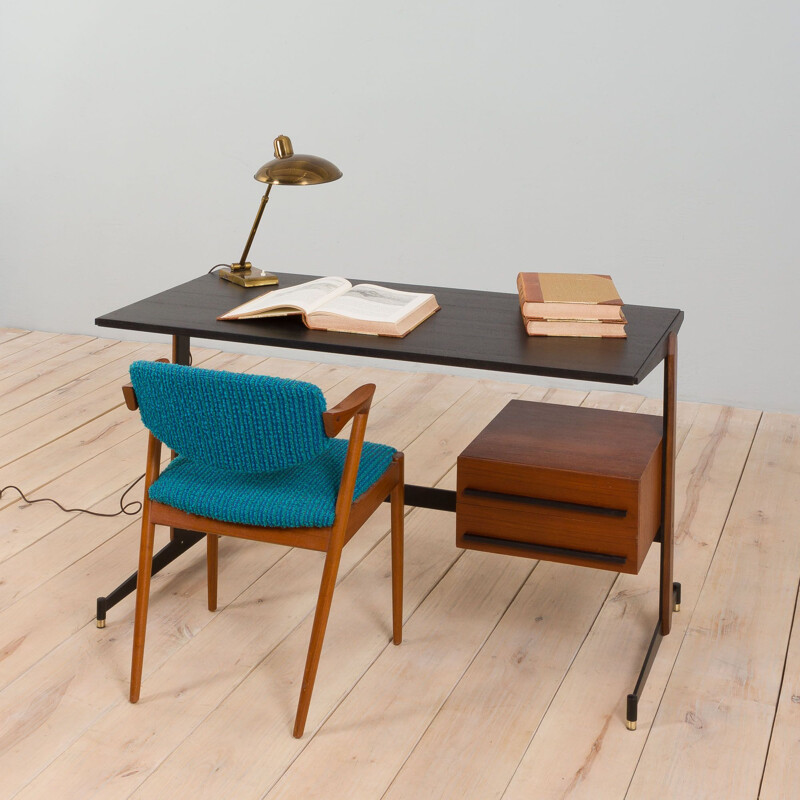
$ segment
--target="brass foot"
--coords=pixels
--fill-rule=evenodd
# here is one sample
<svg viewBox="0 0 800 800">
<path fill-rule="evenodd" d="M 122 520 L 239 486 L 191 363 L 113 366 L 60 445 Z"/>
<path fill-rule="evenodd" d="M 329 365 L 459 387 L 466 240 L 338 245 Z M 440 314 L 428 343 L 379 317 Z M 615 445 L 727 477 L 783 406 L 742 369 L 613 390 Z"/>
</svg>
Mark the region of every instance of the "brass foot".
<svg viewBox="0 0 800 800">
<path fill-rule="evenodd" d="M 98 619 L 97 618 L 96 623 L 97 628 L 105 628 L 106 624 L 106 623 L 105 619 Z"/>
<path fill-rule="evenodd" d="M 626 720 L 626 723 L 628 730 L 635 731 L 637 727 L 637 722 L 635 721 Z"/>
<path fill-rule="evenodd" d="M 674 605 L 674 612 L 680 612 L 681 603 L 677 603 L 675 604 Z"/>
</svg>

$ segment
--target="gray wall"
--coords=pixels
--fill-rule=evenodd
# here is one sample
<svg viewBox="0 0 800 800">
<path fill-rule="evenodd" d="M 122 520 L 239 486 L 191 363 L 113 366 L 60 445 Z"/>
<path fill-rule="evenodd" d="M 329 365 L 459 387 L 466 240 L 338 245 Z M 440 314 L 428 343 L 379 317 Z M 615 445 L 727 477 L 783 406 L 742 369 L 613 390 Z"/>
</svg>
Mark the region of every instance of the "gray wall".
<svg viewBox="0 0 800 800">
<path fill-rule="evenodd" d="M 271 156 L 271 141 L 279 132 L 292 136 L 297 151 L 324 154 L 344 169 L 342 181 L 321 187 L 275 190 L 250 258 L 262 268 L 513 291 L 518 270 L 609 272 L 627 302 L 681 307 L 687 312 L 680 347 L 680 397 L 800 412 L 800 387 L 795 352 L 798 335 L 798 97 L 800 4 L 793 2 L 632 2 L 473 2 L 469 0 L 350 0 L 279 3 L 250 0 L 122 3 L 105 0 L 6 0 L 0 13 L 0 106 L 3 110 L 0 325 L 94 334 L 93 317 L 238 257 L 262 191 L 251 175 Z"/>
</svg>

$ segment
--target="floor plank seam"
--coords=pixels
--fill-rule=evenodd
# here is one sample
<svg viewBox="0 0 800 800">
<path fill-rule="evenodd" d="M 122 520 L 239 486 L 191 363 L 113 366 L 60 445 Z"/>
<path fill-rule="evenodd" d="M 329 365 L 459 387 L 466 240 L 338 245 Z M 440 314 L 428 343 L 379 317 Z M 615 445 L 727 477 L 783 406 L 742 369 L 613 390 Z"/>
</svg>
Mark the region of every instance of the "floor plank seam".
<svg viewBox="0 0 800 800">
<path fill-rule="evenodd" d="M 787 640 L 781 677 L 777 691 L 773 716 L 760 780 L 757 797 L 761 798 L 761 793 L 768 762 L 769 762 L 769 755 L 778 714 L 780 701 L 785 678 L 790 646 L 792 642 L 792 632 L 794 628 L 795 620 L 800 602 L 800 579 L 797 588 L 795 602 Z"/>
<path fill-rule="evenodd" d="M 45 771 L 68 751 L 70 747 L 83 737 L 87 731 L 127 700 L 127 698 L 122 694 L 119 699 L 109 704 L 94 718 L 86 723 L 85 725 L 79 732 L 63 749 L 53 756 L 42 769 L 37 772 L 25 786 L 27 786 L 38 778 L 39 775 Z M 239 598 L 254 583 L 261 579 L 265 575 L 283 559 L 294 548 L 286 548 L 286 552 L 257 578 L 246 587 L 234 598 L 217 612 L 209 612 L 209 614 L 214 613 L 214 618 L 201 630 L 201 634 L 208 625 L 212 624 L 213 620 Z M 70 639 L 81 634 L 88 628 L 90 634 L 92 630 L 96 630 L 94 623 L 94 618 L 89 622 L 82 626 L 70 636 L 64 639 L 39 659 L 36 663 L 49 656 L 62 646 L 66 646 Z M 151 674 L 160 668 L 168 659 L 173 657 L 193 639 L 188 639 L 165 659 L 153 666 L 150 671 Z M 0 693 L 8 691 L 13 686 L 16 681 L 21 679 L 29 670 L 27 670 L 2 689 Z M 174 749 L 164 756 L 159 765 L 171 755 L 174 750 L 181 746 L 182 742 L 179 742 Z M 198 727 L 203 724 L 206 718 L 215 711 L 215 707 L 208 712 L 208 714 L 198 723 Z M 138 786 L 134 788 L 132 794 L 139 790 L 149 776 L 148 774 Z M 22 787 L 11 797 L 16 796 L 26 787 Z M 36 664 L 32 664 L 29 669 L 33 668 Z M 236 685 L 231 690 L 231 692 L 235 691 Z M 111 626 L 103 630 L 110 630 Z M 259 665 L 257 664 L 252 668 L 254 669 Z M 117 535 L 121 535 L 124 531 L 122 531 Z"/>
<path fill-rule="evenodd" d="M 297 629 L 302 626 L 305 621 L 314 615 L 316 606 L 312 605 L 307 614 L 298 620 L 296 625 L 286 632 L 284 636 L 275 642 L 273 646 L 267 649 L 254 663 L 251 669 L 246 672 L 238 682 L 232 685 L 230 691 L 226 693 L 215 707 L 211 709 L 185 737 L 171 750 L 166 754 L 134 790 L 131 794 L 135 794 L 158 769 L 161 765 L 171 757 L 173 753 L 183 745 L 184 741 L 188 740 L 197 729 L 202 726 L 211 714 L 215 713 L 217 708 L 223 705 L 226 701 L 251 674 L 258 669 L 265 660 L 270 657 L 275 650 L 282 645 L 284 641 L 294 634 Z M 363 560 L 379 546 L 387 540 L 390 532 L 388 528 L 377 541 L 360 558 L 355 561 L 347 571 L 340 574 L 337 578 L 336 587 L 338 587 Z M 295 548 L 286 547 L 284 554 L 257 578 L 249 584 L 229 603 L 216 614 L 221 613 L 237 600 L 255 584 L 262 579 Z M 314 731 L 298 754 L 302 753 L 307 745 L 314 737 L 318 731 Z M 180 649 L 170 654 L 169 659 L 174 658 Z M 328 713 L 320 725 L 320 729 L 330 715 Z M 275 784 L 281 778 L 283 773 L 276 779 Z M 346 698 L 347 693 L 341 698 L 340 702 Z M 338 708 L 338 704 L 331 712 Z M 290 768 L 291 762 L 286 768 Z M 117 702 L 114 706 L 119 705 Z"/>
<path fill-rule="evenodd" d="M 109 361 L 102 362 L 83 372 L 77 377 L 69 379 L 52 388 L 44 390 L 30 398 L 24 399 L 18 402 L 17 405 L 6 408 L 1 411 L 0 415 L 12 412 L 29 403 L 34 401 L 39 398 L 55 393 L 63 392 L 65 388 L 74 384 L 91 378 L 92 374 L 100 370 L 108 367 L 119 361 L 124 361 L 130 358 L 136 352 L 142 349 L 142 344 L 136 349 Z M 74 367 L 74 364 L 67 363 L 58 365 L 43 372 L 24 384 L 26 386 L 33 383 L 44 376 L 51 375 L 59 370 L 68 367 Z M 111 379 L 100 385 L 104 387 L 115 382 L 115 379 Z M 88 354 L 84 358 L 90 358 L 97 355 L 103 351 L 98 351 L 94 353 Z M 115 343 L 107 345 L 105 349 L 109 349 L 121 343 L 116 341 Z M 61 353 L 48 360 L 61 357 L 65 353 Z M 20 390 L 21 386 L 15 386 L 14 391 Z M 86 346 L 90 342 L 79 346 Z M 35 366 L 41 366 L 40 363 Z"/>
<path fill-rule="evenodd" d="M 40 491 L 50 483 L 60 478 L 113 448 L 118 446 L 123 443 L 140 434 L 137 430 L 118 442 L 110 444 L 103 449 L 93 453 L 80 462 L 70 467 L 67 471 L 49 479 L 42 483 L 32 488 L 28 487 L 25 494 L 30 494 Z M 6 508 L 15 504 L 13 500 L 5 505 L 0 506 L 0 512 Z"/>
<path fill-rule="evenodd" d="M 501 800 L 505 797 L 528 751 L 535 740 L 536 736 L 552 705 L 560 691 L 583 647 L 593 630 L 599 616 L 612 594 L 619 578 L 619 574 L 612 582 L 604 598 L 598 606 L 591 623 L 586 628 L 586 632 L 579 645 L 575 650 L 547 704 L 542 713 L 539 721 L 533 731 L 528 744 L 521 753 L 517 766 L 511 773 L 501 796 Z"/>
<path fill-rule="evenodd" d="M 51 445 L 55 442 L 77 431 L 81 428 L 99 419 L 109 413 L 121 407 L 124 403 L 121 400 L 120 403 L 98 413 L 91 417 L 87 418 L 75 427 L 61 433 L 48 441 L 38 445 L 32 449 L 27 451 L 22 455 L 18 456 L 10 461 L 4 463 L 0 463 L 0 468 L 4 468 L 12 465 L 17 461 L 30 455 Z M 3 442 L 0 438 L 0 446 Z"/>
<path fill-rule="evenodd" d="M 73 350 L 81 346 L 97 340 L 98 337 L 92 337 L 85 341 L 80 341 L 75 343 L 71 346 L 67 347 L 56 354 L 44 357 L 41 361 L 34 362 L 26 365 L 14 371 L 2 375 L 2 379 L 27 371 L 45 363 L 50 360 Z M 52 338 L 64 334 L 54 334 Z M 0 369 L 2 368 L 2 364 L 0 364 Z M 36 347 L 35 343 L 32 347 Z"/>
<path fill-rule="evenodd" d="M 8 556 L 0 557 L 0 565 L 4 564 L 30 548 L 46 540 L 50 536 L 77 518 L 76 516 L 65 520 L 56 527 L 40 536 L 38 538 L 31 541 L 19 550 L 17 550 Z M 127 480 L 124 484 L 117 489 L 103 497 L 99 500 L 89 505 L 89 510 L 94 510 L 94 507 L 106 502 L 112 498 L 117 497 L 121 497 L 122 493 L 131 485 L 131 480 Z M 34 492 L 38 492 L 43 490 L 47 490 L 47 488 L 50 484 L 62 479 L 67 473 L 62 473 L 62 474 L 43 484 L 37 489 L 25 492 L 26 495 L 30 495 Z M 20 498 L 15 499 L 17 500 L 12 500 L 9 504 L 0 508 L 0 517 L 1 519 L 2 512 L 8 509 L 21 504 L 27 508 L 31 505 Z M 99 545 L 95 546 L 81 555 L 81 558 L 86 555 L 95 550 Z M 64 513 L 73 514 L 82 514 L 84 511 L 70 511 Z M 109 536 L 109 540 L 118 534 L 115 533 Z M 129 514 L 127 516 L 134 518 L 137 515 Z M 125 443 L 128 439 L 121 440 Z M 31 498 L 35 500 L 40 498 Z M 133 436 L 137 435 L 135 432 Z M 102 455 L 100 452 L 98 455 Z M 59 570 L 60 573 L 63 570 Z"/>
<path fill-rule="evenodd" d="M 723 521 L 707 569 L 697 593 L 694 605 L 670 669 L 658 702 L 654 711 L 652 721 L 648 728 L 626 790 L 625 796 L 626 800 L 632 784 L 636 776 L 641 759 L 644 753 L 664 698 L 668 688 L 674 671 L 690 629 L 695 610 L 707 582 L 708 576 L 712 569 L 720 543 L 723 538 L 730 514 L 733 507 L 760 427 L 763 414 L 760 414 L 758 422 L 754 429 L 747 452 L 742 462 L 742 466 Z"/>
<path fill-rule="evenodd" d="M 390 637 L 384 647 L 380 649 L 363 671 L 357 676 L 349 688 L 329 710 L 323 717 L 316 729 L 303 739 L 303 745 L 291 759 L 286 763 L 285 767 L 264 792 L 261 796 L 261 800 L 271 792 L 298 758 L 303 754 L 309 745 L 323 729 L 326 723 L 363 679 L 377 661 L 389 647 L 395 647 Z M 410 620 L 422 604 L 425 598 L 423 598 L 407 617 L 403 619 L 403 627 Z M 388 536 L 388 532 L 379 540 L 384 543 Z M 452 565 L 443 574 L 447 574 Z M 374 546 L 370 551 L 374 551 Z"/>
<path fill-rule="evenodd" d="M 541 725 L 547 716 L 553 703 L 557 697 L 584 645 L 593 630 L 602 611 L 614 591 L 621 577 L 619 573 L 611 583 L 605 597 L 598 607 L 593 619 L 586 629 L 586 633 L 575 651 L 551 697 L 543 711 L 539 722 L 533 732 L 528 744 L 522 753 L 515 769 L 511 773 L 501 797 L 505 797 L 527 753 L 534 741 Z M 676 449 L 676 460 L 688 435 L 688 431 Z M 639 408 L 646 402 L 646 398 L 642 398 Z M 693 419 L 690 428 L 695 424 Z M 585 405 L 586 399 L 580 405 Z"/>
<path fill-rule="evenodd" d="M 534 574 L 541 561 L 536 560 L 508 602 L 503 613 L 499 614 L 495 624 L 491 627 L 471 658 L 446 694 L 439 706 L 431 716 L 428 722 L 420 732 L 415 741 L 398 767 L 394 776 L 386 786 L 380 796 L 380 800 L 385 797 L 390 790 L 400 772 L 416 750 L 424 736 L 433 724 L 452 695 L 461 683 L 464 677 L 508 612 L 509 608 L 513 605 L 520 593 Z"/>
</svg>

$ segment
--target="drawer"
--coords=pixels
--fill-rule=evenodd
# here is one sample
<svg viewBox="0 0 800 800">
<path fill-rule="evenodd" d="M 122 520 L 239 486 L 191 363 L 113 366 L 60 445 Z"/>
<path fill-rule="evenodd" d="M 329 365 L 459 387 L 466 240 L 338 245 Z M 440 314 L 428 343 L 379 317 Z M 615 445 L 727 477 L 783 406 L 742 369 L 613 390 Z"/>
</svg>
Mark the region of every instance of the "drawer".
<svg viewBox="0 0 800 800">
<path fill-rule="evenodd" d="M 512 401 L 458 457 L 456 543 L 461 547 L 596 567 L 637 574 L 660 525 L 662 449 L 660 419 L 640 415 L 518 401 Z"/>
<path fill-rule="evenodd" d="M 626 510 L 608 508 L 476 490 L 459 495 L 457 502 L 457 545 L 462 547 L 586 565 L 626 572 L 635 572 L 637 564 L 638 531 L 635 518 Z"/>
</svg>

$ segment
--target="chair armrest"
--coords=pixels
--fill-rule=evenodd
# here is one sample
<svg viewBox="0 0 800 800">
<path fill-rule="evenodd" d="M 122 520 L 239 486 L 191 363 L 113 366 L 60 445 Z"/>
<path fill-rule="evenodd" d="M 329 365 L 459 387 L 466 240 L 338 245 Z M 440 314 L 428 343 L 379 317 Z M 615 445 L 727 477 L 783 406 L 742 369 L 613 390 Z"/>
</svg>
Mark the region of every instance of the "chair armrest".
<svg viewBox="0 0 800 800">
<path fill-rule="evenodd" d="M 333 408 L 322 414 L 325 431 L 328 437 L 333 437 L 341 431 L 350 419 L 360 413 L 366 414 L 369 410 L 376 387 L 374 384 L 365 384 L 357 389 Z"/>
</svg>

